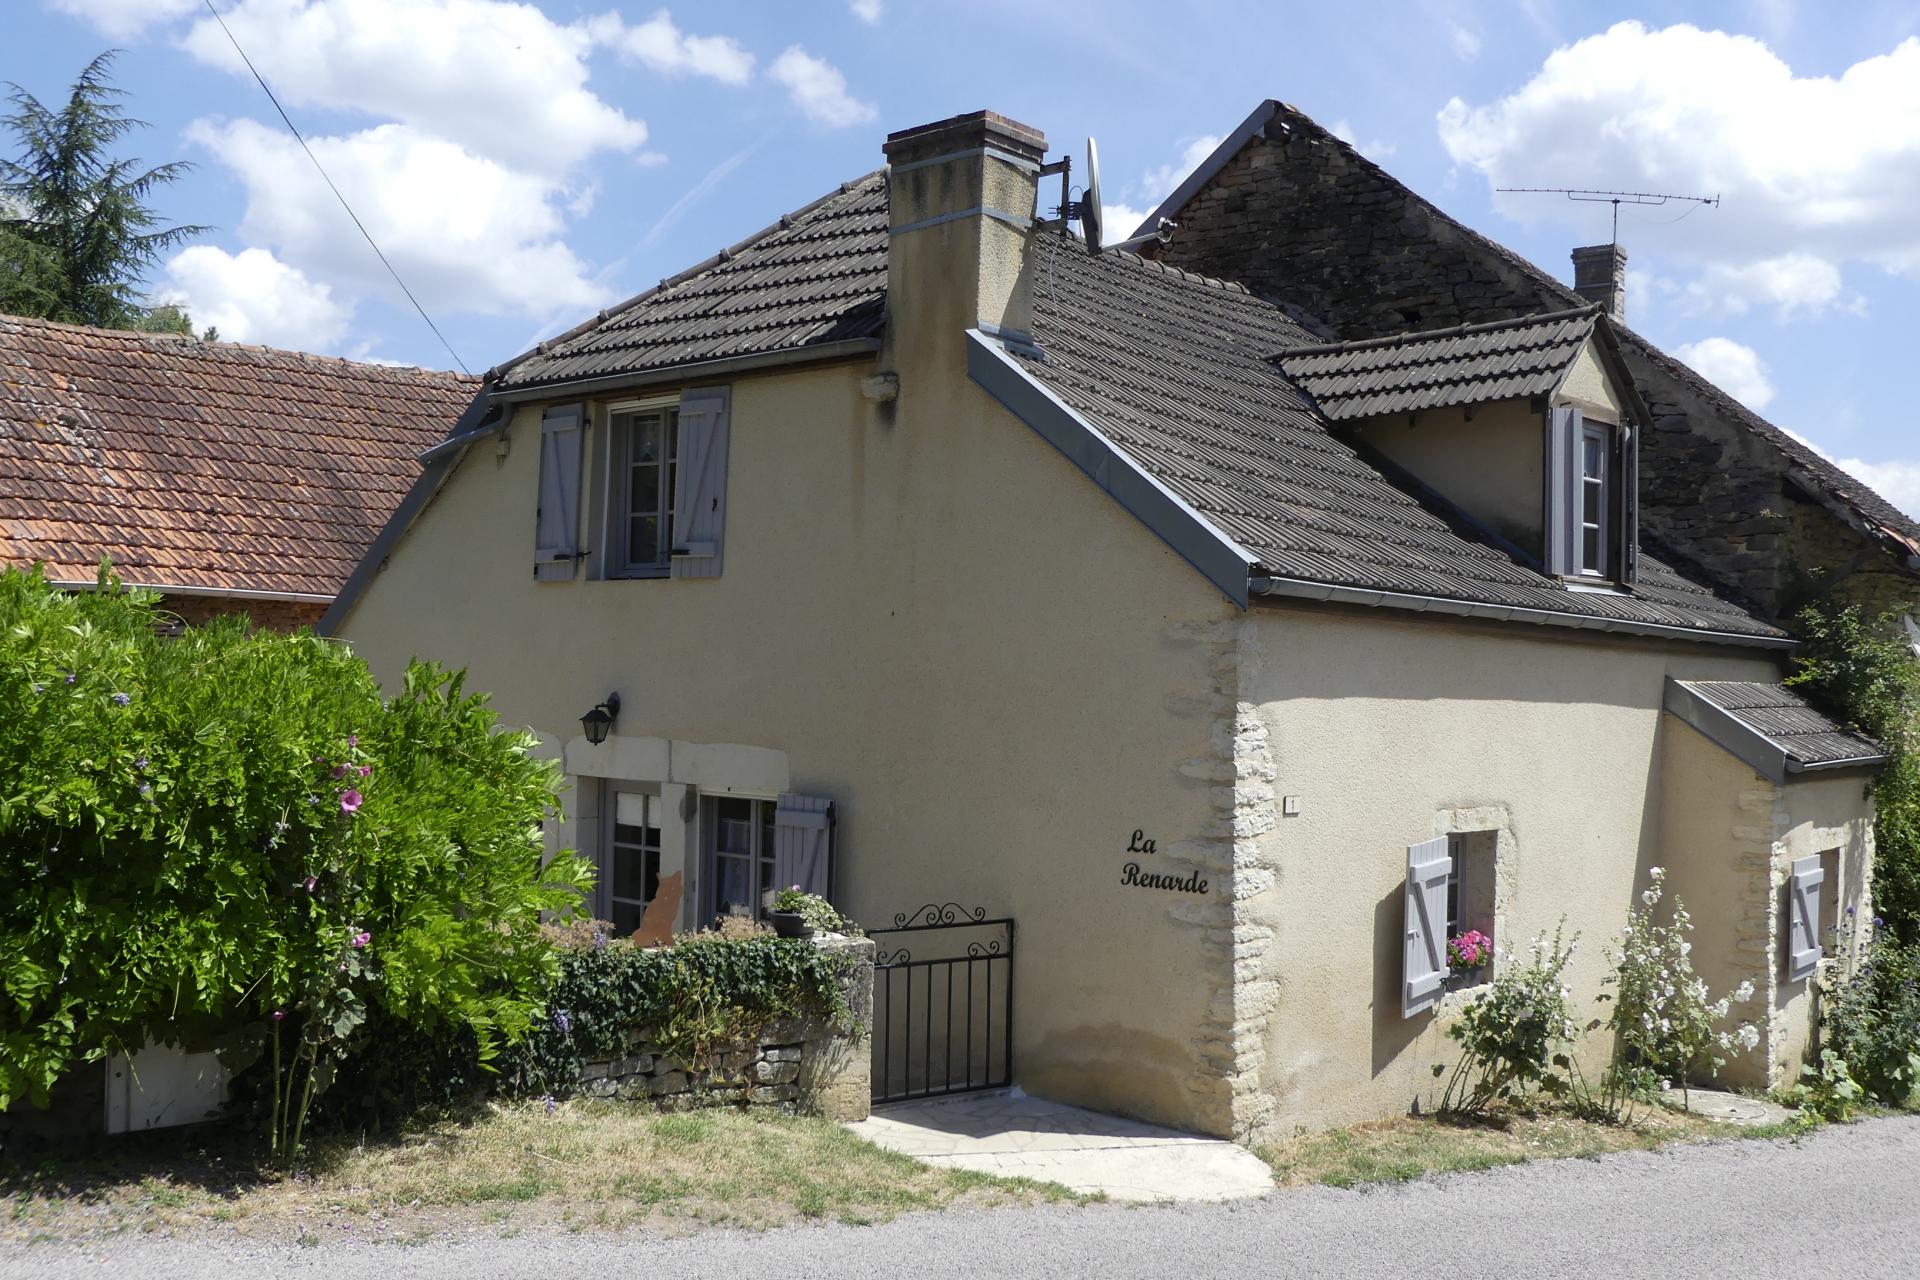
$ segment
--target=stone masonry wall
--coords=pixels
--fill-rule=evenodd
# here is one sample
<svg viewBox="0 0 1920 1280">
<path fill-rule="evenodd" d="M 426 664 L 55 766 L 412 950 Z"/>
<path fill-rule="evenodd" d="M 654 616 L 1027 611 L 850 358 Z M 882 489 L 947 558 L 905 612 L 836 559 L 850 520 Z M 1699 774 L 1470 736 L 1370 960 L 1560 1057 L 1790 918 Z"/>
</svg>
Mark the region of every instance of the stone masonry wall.
<svg viewBox="0 0 1920 1280">
<path fill-rule="evenodd" d="M 722 1105 L 764 1107 L 815 1114 L 842 1121 L 864 1119 L 870 1111 L 870 1040 L 874 944 L 866 938 L 820 939 L 821 948 L 848 951 L 856 958 L 843 979 L 843 992 L 857 1022 L 854 1030 L 838 1029 L 817 1018 L 781 1020 L 765 1029 L 753 1042 L 694 1065 L 662 1052 L 643 1027 L 629 1032 L 629 1050 L 621 1057 L 586 1063 L 580 1092 L 586 1097 L 650 1103 L 671 1111 Z"/>
<path fill-rule="evenodd" d="M 1580 298 L 1524 260 L 1460 225 L 1305 116 L 1284 107 L 1179 213 L 1171 243 L 1145 250 L 1173 266 L 1245 284 L 1328 336 L 1349 339 L 1499 320 L 1582 305 Z M 1859 487 L 1792 440 L 1756 423 L 1671 362 L 1651 355 L 1629 334 L 1621 343 L 1631 374 L 1655 421 L 1641 442 L 1641 522 L 1651 550 L 1777 619 L 1788 617 L 1812 595 L 1829 590 L 1875 609 L 1910 607 L 1920 595 L 1920 576 L 1907 563 L 1907 551 L 1879 534 L 1827 490 Z"/>
<path fill-rule="evenodd" d="M 248 617 L 257 629 L 288 632 L 316 624 L 327 608 L 325 603 L 305 601 L 171 594 L 162 600 L 162 608 L 177 615 L 188 625 L 201 625 L 215 618 L 238 614 Z"/>
</svg>

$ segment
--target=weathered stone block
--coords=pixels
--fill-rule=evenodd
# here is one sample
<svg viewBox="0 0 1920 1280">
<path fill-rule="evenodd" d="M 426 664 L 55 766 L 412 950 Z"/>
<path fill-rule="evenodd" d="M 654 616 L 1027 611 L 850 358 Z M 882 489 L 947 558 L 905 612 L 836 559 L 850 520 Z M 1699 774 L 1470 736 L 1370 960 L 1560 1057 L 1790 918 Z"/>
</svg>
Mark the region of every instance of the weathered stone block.
<svg viewBox="0 0 1920 1280">
<path fill-rule="evenodd" d="M 689 1089 L 689 1077 L 685 1071 L 672 1071 L 667 1073 L 656 1075 L 650 1078 L 650 1091 L 653 1096 L 682 1093 Z"/>
</svg>

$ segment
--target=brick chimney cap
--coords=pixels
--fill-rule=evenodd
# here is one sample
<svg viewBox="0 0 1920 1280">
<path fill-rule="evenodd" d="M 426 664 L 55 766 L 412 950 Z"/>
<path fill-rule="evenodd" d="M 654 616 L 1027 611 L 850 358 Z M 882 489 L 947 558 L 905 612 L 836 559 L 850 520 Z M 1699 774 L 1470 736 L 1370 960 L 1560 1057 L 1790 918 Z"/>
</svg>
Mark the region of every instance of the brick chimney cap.
<svg viewBox="0 0 1920 1280">
<path fill-rule="evenodd" d="M 1625 248 L 1617 243 L 1577 247 L 1570 252 L 1575 261 L 1613 256 L 1622 261 L 1626 260 L 1628 256 Z"/>
<path fill-rule="evenodd" d="M 919 154 L 989 144 L 1037 160 L 1044 158 L 1047 148 L 1046 136 L 1037 129 L 995 112 L 979 110 L 894 132 L 888 135 L 883 149 L 890 161 L 909 154 Z"/>
</svg>

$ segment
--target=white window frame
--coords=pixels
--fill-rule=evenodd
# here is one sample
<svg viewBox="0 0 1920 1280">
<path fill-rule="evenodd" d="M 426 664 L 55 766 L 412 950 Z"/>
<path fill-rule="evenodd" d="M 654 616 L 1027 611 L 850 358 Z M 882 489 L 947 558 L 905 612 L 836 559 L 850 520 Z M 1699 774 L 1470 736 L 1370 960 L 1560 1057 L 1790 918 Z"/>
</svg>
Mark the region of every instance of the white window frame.
<svg viewBox="0 0 1920 1280">
<path fill-rule="evenodd" d="M 653 895 L 641 898 L 621 897 L 615 895 L 615 858 L 620 849 L 630 849 L 642 857 L 642 886 L 645 891 L 645 855 L 651 852 L 655 893 L 663 860 L 664 842 L 664 824 L 654 810 L 664 803 L 659 787 L 609 782 L 603 783 L 601 830 L 596 864 L 597 872 L 595 915 L 600 919 L 615 923 L 614 908 L 617 902 L 639 909 L 632 927 L 637 928 Z M 644 839 L 637 845 L 620 841 L 616 835 L 619 819 L 620 797 L 624 794 L 642 801 L 652 825 L 643 824 L 642 829 L 655 831 L 652 846 L 648 846 Z"/>
<path fill-rule="evenodd" d="M 1611 508 L 1614 500 L 1613 452 L 1613 429 L 1607 424 L 1586 417 L 1583 421 L 1579 445 L 1575 521 L 1577 536 L 1576 552 L 1580 575 L 1600 579 L 1608 577 L 1610 569 Z M 1597 523 L 1586 520 L 1589 489 L 1597 490 Z M 1590 444 L 1598 461 L 1598 474 L 1589 474 L 1585 467 Z M 1589 563 L 1587 556 L 1588 531 L 1592 531 L 1598 563 Z"/>
<path fill-rule="evenodd" d="M 721 858 L 745 857 L 753 873 L 753 884 L 749 891 L 752 918 L 765 921 L 770 909 L 770 895 L 775 891 L 773 834 L 777 797 L 725 792 L 708 792 L 697 796 L 696 838 L 698 847 L 700 923 L 709 924 L 721 914 L 719 901 L 721 880 L 720 867 Z M 747 853 L 723 853 L 718 849 L 720 834 L 719 805 L 731 801 L 752 805 L 750 848 Z"/>
<path fill-rule="evenodd" d="M 609 579 L 654 579 L 671 577 L 674 508 L 679 454 L 679 394 L 618 402 L 606 405 L 607 442 L 601 453 L 606 469 L 600 492 L 604 513 L 602 524 L 602 576 Z M 662 421 L 665 451 L 656 480 L 656 514 L 660 529 L 657 558 L 649 563 L 629 560 L 633 506 L 631 484 L 633 469 L 629 452 L 634 419 L 658 413 Z"/>
</svg>

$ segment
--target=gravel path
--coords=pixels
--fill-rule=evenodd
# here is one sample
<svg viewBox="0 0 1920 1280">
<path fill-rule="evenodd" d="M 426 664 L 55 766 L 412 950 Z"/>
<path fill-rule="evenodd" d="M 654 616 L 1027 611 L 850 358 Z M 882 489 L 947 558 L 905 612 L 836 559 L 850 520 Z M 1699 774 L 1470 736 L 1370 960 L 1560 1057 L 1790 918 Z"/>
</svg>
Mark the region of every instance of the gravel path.
<svg viewBox="0 0 1920 1280">
<path fill-rule="evenodd" d="M 921 1215 L 874 1228 L 802 1227 L 764 1233 L 715 1232 L 670 1240 L 640 1234 L 483 1237 L 414 1246 L 360 1245 L 279 1248 L 214 1241 L 116 1240 L 23 1247 L 0 1256 L 0 1276 L 224 1278 L 367 1275 L 475 1280 L 498 1277 L 645 1276 L 647 1280 L 744 1275 L 857 1278 L 1006 1277 L 1395 1277 L 1454 1273 L 1501 1277 L 1791 1276 L 1910 1277 L 1920 1273 L 1913 1210 L 1920 1193 L 1920 1117 L 1873 1121 L 1795 1141 L 1726 1143 L 1521 1166 L 1370 1191 L 1302 1190 L 1222 1206 L 1010 1210 Z"/>
</svg>

